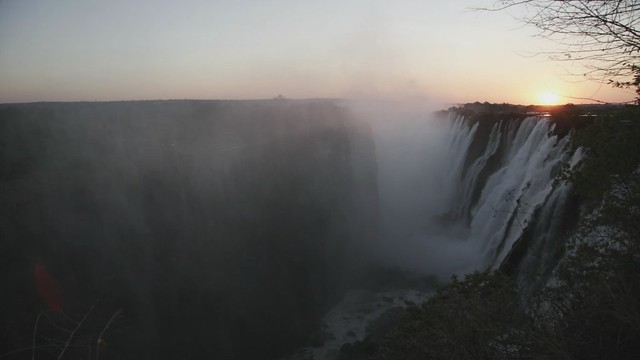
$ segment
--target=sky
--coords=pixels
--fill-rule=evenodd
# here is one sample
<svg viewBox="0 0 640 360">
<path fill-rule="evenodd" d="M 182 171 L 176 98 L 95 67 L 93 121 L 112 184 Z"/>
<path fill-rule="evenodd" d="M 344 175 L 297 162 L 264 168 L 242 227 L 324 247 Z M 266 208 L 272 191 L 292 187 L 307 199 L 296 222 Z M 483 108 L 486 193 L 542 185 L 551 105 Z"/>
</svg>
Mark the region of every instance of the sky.
<svg viewBox="0 0 640 360">
<path fill-rule="evenodd" d="M 631 100 L 634 95 L 572 74 L 583 70 L 575 64 L 554 62 L 539 53 L 558 46 L 547 40 L 534 37 L 535 29 L 524 27 L 516 19 L 518 10 L 495 12 L 472 11 L 472 8 L 493 6 L 493 0 L 429 1 L 328 0 L 318 1 L 282 0 L 230 1 L 100 0 L 0 0 L 0 103 L 44 101 L 91 101 L 169 99 L 263 99 L 282 95 L 288 98 L 377 98 L 446 104 L 480 101 L 537 104 L 545 102 L 584 102 L 567 96 L 615 102 Z"/>
</svg>

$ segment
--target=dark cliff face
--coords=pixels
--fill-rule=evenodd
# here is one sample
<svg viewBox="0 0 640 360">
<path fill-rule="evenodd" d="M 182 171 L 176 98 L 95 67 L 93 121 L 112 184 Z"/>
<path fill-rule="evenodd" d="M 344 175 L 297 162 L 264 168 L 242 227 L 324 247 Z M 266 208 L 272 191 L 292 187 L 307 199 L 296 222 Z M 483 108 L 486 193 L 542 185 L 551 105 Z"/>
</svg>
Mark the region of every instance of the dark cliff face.
<svg viewBox="0 0 640 360">
<path fill-rule="evenodd" d="M 67 354 L 105 358 L 215 358 L 219 359 L 274 358 L 305 343 L 326 309 L 348 284 L 348 271 L 358 245 L 377 233 L 377 216 L 374 148 L 369 134 L 342 108 L 330 102 L 250 101 L 242 102 L 202 101 L 134 102 L 6 105 L 0 107 L 0 198 L 2 203 L 0 222 L 0 286 L 2 290 L 0 353 L 31 346 L 37 314 L 44 312 L 49 318 L 39 320 L 36 359 L 59 354 L 58 342 L 70 336 L 55 325 L 73 329 L 86 313 L 88 318 L 78 329 Z M 66 318 L 52 309 L 42 289 L 43 270 L 49 279 L 44 292 L 56 287 Z M 117 310 L 121 313 L 109 324 L 100 343 L 98 337 Z M 14 356 L 32 356 L 29 351 Z"/>
</svg>

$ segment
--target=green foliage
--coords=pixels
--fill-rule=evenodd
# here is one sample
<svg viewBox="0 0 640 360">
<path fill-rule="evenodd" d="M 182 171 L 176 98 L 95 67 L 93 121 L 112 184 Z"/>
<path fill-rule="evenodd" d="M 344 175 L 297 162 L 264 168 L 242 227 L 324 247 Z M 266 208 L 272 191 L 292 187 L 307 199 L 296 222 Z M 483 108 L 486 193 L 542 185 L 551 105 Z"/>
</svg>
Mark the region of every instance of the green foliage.
<svg viewBox="0 0 640 360">
<path fill-rule="evenodd" d="M 640 109 L 634 106 L 630 106 L 613 111 L 608 111 L 602 114 L 574 114 L 582 119 L 582 128 L 575 132 L 570 145 L 574 150 L 581 147 L 585 150 L 587 156 L 573 169 L 565 168 L 561 176 L 562 180 L 571 182 L 577 186 L 577 190 L 585 199 L 599 201 L 607 190 L 611 188 L 614 184 L 629 183 L 629 177 L 640 162 L 640 134 Z M 564 118 L 557 118 L 556 121 L 569 121 Z"/>
<path fill-rule="evenodd" d="M 557 270 L 557 280 L 553 287 L 545 288 L 538 303 L 547 306 L 546 318 L 551 317 L 556 325 L 552 333 L 555 339 L 562 339 L 566 350 L 573 358 L 588 359 L 610 358 L 615 359 L 636 359 L 640 351 L 640 265 L 640 244 L 637 239 L 640 232 L 640 144 L 637 140 L 640 132 L 637 109 L 632 108 L 611 118 L 598 118 L 574 136 L 573 146 L 586 148 L 587 156 L 575 168 L 565 173 L 565 178 L 575 183 L 580 193 L 589 200 L 589 214 L 584 217 L 580 228 L 567 246 L 567 254 Z"/>
<path fill-rule="evenodd" d="M 572 252 L 560 266 L 557 273 L 557 282 L 544 290 L 535 304 L 537 307 L 533 313 L 537 316 L 537 322 L 541 327 L 540 335 L 550 343 L 555 343 L 562 353 L 571 354 L 568 358 L 587 359 L 636 359 L 640 351 L 640 270 L 637 251 L 629 252 L 620 246 L 611 235 L 601 233 L 601 241 L 588 242 L 576 240 L 569 246 Z"/>
<path fill-rule="evenodd" d="M 439 290 L 437 294 L 419 307 L 410 308 L 409 320 L 395 331 L 384 344 L 378 358 L 383 359 L 508 359 L 516 357 L 527 348 L 526 333 L 520 330 L 527 327 L 528 318 L 519 306 L 515 285 L 512 278 L 499 273 L 475 273 L 467 276 L 463 282 L 454 277 L 452 282 Z"/>
</svg>

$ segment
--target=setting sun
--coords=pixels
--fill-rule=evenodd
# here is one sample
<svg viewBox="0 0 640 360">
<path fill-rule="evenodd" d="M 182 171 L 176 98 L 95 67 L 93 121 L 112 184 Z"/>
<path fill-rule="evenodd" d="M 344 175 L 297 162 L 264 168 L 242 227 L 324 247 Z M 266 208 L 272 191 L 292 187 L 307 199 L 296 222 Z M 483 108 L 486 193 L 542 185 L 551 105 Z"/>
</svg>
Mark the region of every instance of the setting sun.
<svg viewBox="0 0 640 360">
<path fill-rule="evenodd" d="M 555 105 L 559 104 L 560 100 L 560 97 L 556 94 L 550 91 L 546 91 L 541 93 L 538 95 L 538 100 L 540 103 L 540 105 Z"/>
</svg>

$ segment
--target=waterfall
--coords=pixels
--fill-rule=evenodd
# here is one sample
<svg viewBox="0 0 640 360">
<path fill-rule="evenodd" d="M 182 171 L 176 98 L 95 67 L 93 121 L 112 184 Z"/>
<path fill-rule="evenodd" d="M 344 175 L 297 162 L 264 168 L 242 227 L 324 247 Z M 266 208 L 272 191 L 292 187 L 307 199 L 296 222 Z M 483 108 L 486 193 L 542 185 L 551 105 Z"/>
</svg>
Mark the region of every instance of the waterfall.
<svg viewBox="0 0 640 360">
<path fill-rule="evenodd" d="M 558 227 L 554 219 L 561 218 L 570 188 L 565 185 L 554 185 L 554 179 L 561 164 L 579 160 L 580 154 L 569 154 L 566 149 L 571 136 L 560 137 L 554 133 L 555 124 L 547 117 L 529 117 L 522 119 L 497 118 L 486 121 L 475 121 L 453 113 L 449 118 L 449 127 L 437 133 L 441 140 L 435 153 L 439 154 L 440 161 L 429 161 L 431 169 L 420 173 L 423 181 L 430 184 L 430 195 L 414 194 L 415 198 L 427 198 L 431 202 L 421 207 L 430 209 L 419 213 L 402 212 L 402 221 L 386 219 L 383 213 L 383 231 L 387 244 L 380 256 L 382 260 L 409 269 L 438 275 L 445 280 L 453 273 L 461 274 L 476 270 L 496 269 L 503 263 L 528 228 L 534 228 L 538 234 L 544 233 L 547 238 L 553 237 L 553 229 Z M 385 151 L 401 151 L 384 145 L 379 150 L 379 174 L 381 204 L 393 203 L 390 199 L 398 196 L 383 185 L 389 176 L 416 176 L 395 168 L 388 174 Z M 408 145 L 396 142 L 399 147 Z M 434 155 L 424 154 L 430 159 Z M 407 218 L 416 217 L 415 222 Z"/>
<path fill-rule="evenodd" d="M 548 136 L 553 127 L 545 119 L 527 118 L 521 125 L 517 133 L 512 146 L 499 170 L 491 176 L 484 187 L 478 204 L 472 211 L 471 233 L 472 241 L 481 253 L 477 266 L 481 268 L 490 265 L 495 268 L 502 262 L 514 243 L 522 234 L 524 230 L 532 220 L 536 209 L 543 204 L 553 189 L 553 171 L 563 158 L 563 150 L 568 138 L 559 140 L 556 135 Z"/>
<path fill-rule="evenodd" d="M 499 146 L 501 137 L 500 124 L 498 123 L 493 126 L 486 149 L 482 155 L 476 159 L 470 167 L 466 175 L 458 188 L 458 192 L 461 196 L 457 199 L 457 203 L 453 205 L 458 209 L 454 212 L 459 217 L 463 217 L 466 221 L 472 202 L 472 197 L 476 182 L 478 181 L 478 177 L 491 157 L 494 156 Z"/>
<path fill-rule="evenodd" d="M 557 184 L 537 214 L 536 223 L 532 227 L 530 241 L 525 242 L 526 253 L 518 259 L 516 278 L 524 302 L 534 290 L 545 285 L 550 277 L 552 272 L 563 253 L 562 246 L 562 241 L 559 241 L 558 236 L 566 235 L 566 231 L 577 221 L 579 215 L 572 203 L 572 185 L 567 183 Z M 569 168 L 573 168 L 583 157 L 583 152 L 581 147 L 572 154 L 568 162 Z"/>
</svg>

